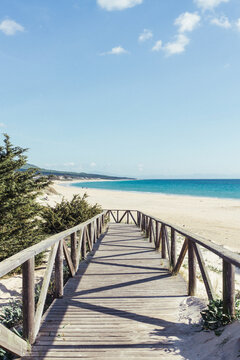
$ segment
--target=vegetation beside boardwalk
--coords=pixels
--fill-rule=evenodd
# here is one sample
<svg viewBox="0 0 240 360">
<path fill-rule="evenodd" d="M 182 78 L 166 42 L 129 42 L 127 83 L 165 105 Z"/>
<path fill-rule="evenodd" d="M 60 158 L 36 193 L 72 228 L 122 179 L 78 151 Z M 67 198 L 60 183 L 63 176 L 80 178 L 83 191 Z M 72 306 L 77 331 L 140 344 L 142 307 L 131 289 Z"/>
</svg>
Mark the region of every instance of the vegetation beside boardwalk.
<svg viewBox="0 0 240 360">
<path fill-rule="evenodd" d="M 23 172 L 17 171 L 26 163 L 27 159 L 25 154 L 27 150 L 20 147 L 13 146 L 7 134 L 4 134 L 4 145 L 0 147 L 0 234 L 0 261 L 1 261 L 30 246 L 35 244 L 43 239 L 44 235 L 41 226 L 42 221 L 39 216 L 42 208 L 37 202 L 37 198 L 41 193 L 50 183 L 49 178 L 40 176 L 37 170 L 30 168 Z"/>
<path fill-rule="evenodd" d="M 3 144 L 0 148 L 0 254 L 0 261 L 4 260 L 26 248 L 39 242 L 50 235 L 63 231 L 89 219 L 102 212 L 100 205 L 90 205 L 87 201 L 87 193 L 81 197 L 77 195 L 70 201 L 63 200 L 54 207 L 40 205 L 37 199 L 42 192 L 47 190 L 51 182 L 51 178 L 41 175 L 37 168 L 32 168 L 26 167 L 23 172 L 22 169 L 27 162 L 27 157 L 25 154 L 27 150 L 12 144 L 8 135 L 4 133 L 4 139 Z M 0 323 L 7 327 L 20 336 L 22 336 L 22 301 L 18 300 L 10 300 L 9 305 L 2 308 L 0 315 Z M 51 279 L 45 305 L 45 309 L 49 306 L 54 297 L 54 283 Z M 13 359 L 11 354 L 0 348 L 0 359 Z M 37 303 L 42 285 L 40 283 L 35 286 L 35 304 Z M 42 261 L 43 255 L 42 253 L 35 258 L 37 266 Z M 64 282 L 66 282 L 69 275 L 67 267 L 64 267 Z"/>
<path fill-rule="evenodd" d="M 38 169 L 26 167 L 25 171 L 19 171 L 27 162 L 26 149 L 11 144 L 9 136 L 5 133 L 3 146 L 0 146 L 0 245 L 0 261 L 1 261 L 42 240 L 48 235 L 57 233 L 72 227 L 100 213 L 102 210 L 100 206 L 96 204 L 92 206 L 86 201 L 87 195 L 81 197 L 77 195 L 70 201 L 63 200 L 53 208 L 49 206 L 43 206 L 38 203 L 37 199 L 42 192 L 47 189 L 51 182 L 50 178 L 39 174 Z"/>
</svg>

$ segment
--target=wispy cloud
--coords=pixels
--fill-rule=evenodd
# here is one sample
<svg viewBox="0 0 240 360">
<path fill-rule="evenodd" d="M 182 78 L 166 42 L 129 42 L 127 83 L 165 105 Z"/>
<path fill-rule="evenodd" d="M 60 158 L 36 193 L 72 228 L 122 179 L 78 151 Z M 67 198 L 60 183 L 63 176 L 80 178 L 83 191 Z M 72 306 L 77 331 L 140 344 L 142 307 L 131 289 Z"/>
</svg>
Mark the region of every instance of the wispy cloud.
<svg viewBox="0 0 240 360">
<path fill-rule="evenodd" d="M 5 126 L 5 124 L 4 123 L 0 123 L 0 128 L 4 128 Z"/>
<path fill-rule="evenodd" d="M 240 32 L 240 18 L 239 18 L 236 23 L 237 28 Z"/>
<path fill-rule="evenodd" d="M 3 20 L 0 24 L 0 32 L 1 30 L 4 34 L 9 36 L 14 35 L 18 32 L 22 32 L 24 31 L 24 27 L 20 24 L 14 21 L 15 20 L 5 19 L 7 20 Z"/>
<path fill-rule="evenodd" d="M 226 3 L 230 1 L 231 0 L 194 0 L 197 6 L 203 10 L 212 10 L 218 6 L 222 3 Z"/>
<path fill-rule="evenodd" d="M 180 33 L 189 32 L 193 31 L 198 25 L 201 19 L 201 17 L 197 14 L 199 13 L 192 13 L 186 12 L 182 14 L 175 20 L 174 24 L 177 26 L 178 26 L 178 30 Z"/>
<path fill-rule="evenodd" d="M 139 5 L 144 1 L 142 0 L 97 0 L 97 4 L 102 8 L 108 11 L 123 10 L 129 8 L 131 8 L 137 5 Z"/>
<path fill-rule="evenodd" d="M 153 36 L 153 35 L 152 31 L 148 29 L 144 29 L 142 33 L 139 36 L 138 41 L 140 42 L 144 42 L 152 38 Z"/>
<path fill-rule="evenodd" d="M 162 41 L 160 40 L 158 40 L 152 48 L 152 51 L 159 52 L 162 48 Z"/>
<path fill-rule="evenodd" d="M 95 168 L 97 164 L 95 162 L 91 162 L 90 165 L 90 167 L 94 168 L 94 166 Z"/>
<path fill-rule="evenodd" d="M 117 55 L 126 54 L 129 52 L 126 50 L 121 46 L 116 46 L 118 47 L 113 47 L 110 51 L 99 54 L 103 56 L 106 55 Z"/>
<path fill-rule="evenodd" d="M 137 165 L 138 170 L 139 172 L 143 172 L 144 168 L 144 165 L 141 163 Z"/>
<path fill-rule="evenodd" d="M 184 52 L 186 47 L 189 43 L 190 41 L 188 37 L 183 34 L 179 34 L 175 36 L 175 40 L 171 42 L 168 42 L 163 48 L 163 49 L 168 56 L 176 54 L 179 54 Z"/>
<path fill-rule="evenodd" d="M 212 19 L 211 20 L 211 24 L 221 27 L 226 29 L 231 28 L 231 24 L 229 20 L 226 16 L 222 16 L 220 17 L 216 17 Z"/>
</svg>

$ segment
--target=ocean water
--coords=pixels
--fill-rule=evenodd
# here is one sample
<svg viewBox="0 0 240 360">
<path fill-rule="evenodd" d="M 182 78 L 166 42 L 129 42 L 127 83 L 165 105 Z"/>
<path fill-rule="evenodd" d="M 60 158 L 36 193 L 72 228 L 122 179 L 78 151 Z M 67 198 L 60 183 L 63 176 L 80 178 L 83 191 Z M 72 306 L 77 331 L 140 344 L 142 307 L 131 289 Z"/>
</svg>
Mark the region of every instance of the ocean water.
<svg viewBox="0 0 240 360">
<path fill-rule="evenodd" d="M 90 188 L 110 190 L 130 191 L 139 192 L 161 193 L 166 194 L 173 194 L 206 197 L 240 199 L 240 179 L 225 179 L 191 180 L 159 180 L 155 179 L 153 180 L 135 180 L 113 181 L 108 181 L 86 182 L 76 183 L 72 185 L 83 188 Z"/>
</svg>

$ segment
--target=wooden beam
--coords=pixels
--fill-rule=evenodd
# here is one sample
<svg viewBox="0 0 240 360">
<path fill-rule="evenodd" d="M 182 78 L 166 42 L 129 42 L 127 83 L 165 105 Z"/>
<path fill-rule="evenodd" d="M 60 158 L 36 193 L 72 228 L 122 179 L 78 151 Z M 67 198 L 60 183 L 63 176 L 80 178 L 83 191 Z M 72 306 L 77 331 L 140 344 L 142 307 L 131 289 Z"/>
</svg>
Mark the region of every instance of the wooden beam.
<svg viewBox="0 0 240 360">
<path fill-rule="evenodd" d="M 223 307 L 224 311 L 234 317 L 235 315 L 235 267 L 231 264 L 223 260 Z"/>
<path fill-rule="evenodd" d="M 86 246 L 86 229 L 84 229 L 83 232 L 83 238 L 82 243 L 81 256 L 82 254 L 81 258 L 83 259 L 86 259 L 86 253 L 87 255 Z"/>
<path fill-rule="evenodd" d="M 167 258 L 166 253 L 166 243 L 165 230 L 165 226 L 166 225 L 162 224 L 161 231 L 161 238 L 162 242 L 161 240 L 162 244 L 161 248 L 162 250 L 162 258 L 165 259 Z"/>
<path fill-rule="evenodd" d="M 18 356 L 24 356 L 28 353 L 27 352 L 31 350 L 31 346 L 24 340 L 18 336 L 1 324 L 0 325 L 0 347 Z"/>
<path fill-rule="evenodd" d="M 58 248 L 55 260 L 55 297 L 58 298 L 62 298 L 63 296 L 63 240 L 60 240 L 59 245 L 58 243 Z"/>
<path fill-rule="evenodd" d="M 111 210 L 111 214 L 113 218 L 116 223 L 118 222 L 115 216 Z"/>
<path fill-rule="evenodd" d="M 137 223 L 134 218 L 131 212 L 131 210 L 129 213 L 132 219 L 136 226 L 138 226 Z"/>
<path fill-rule="evenodd" d="M 191 241 L 189 239 L 188 242 L 188 295 L 191 296 L 195 296 L 196 294 L 197 283 L 196 272 L 196 258 L 193 245 Z"/>
<path fill-rule="evenodd" d="M 170 261 L 171 267 L 173 270 L 176 265 L 176 234 L 174 229 L 172 227 L 171 229 L 171 256 Z"/>
<path fill-rule="evenodd" d="M 193 243 L 193 245 L 198 262 L 202 277 L 208 297 L 209 300 L 213 300 L 214 296 L 214 291 L 211 282 L 206 266 L 200 249 L 198 244 Z"/>
<path fill-rule="evenodd" d="M 120 217 L 119 223 L 121 223 L 121 222 L 127 213 L 127 211 L 125 211 L 121 218 Z"/>
<path fill-rule="evenodd" d="M 81 230 L 79 236 L 77 251 L 77 269 L 78 269 L 80 261 L 81 249 L 82 249 L 83 235 L 83 230 Z"/>
<path fill-rule="evenodd" d="M 34 330 L 34 342 L 39 331 L 42 316 L 46 299 L 52 272 L 58 247 L 60 245 L 56 244 L 55 243 L 52 247 L 49 257 L 43 280 L 40 294 L 38 302 L 34 319 L 34 325 L 35 323 Z"/>
<path fill-rule="evenodd" d="M 188 241 L 186 238 L 185 240 L 182 247 L 180 254 L 175 267 L 173 271 L 174 274 L 177 274 L 178 273 L 180 269 L 185 256 L 188 248 Z"/>
<path fill-rule="evenodd" d="M 159 222 L 156 221 L 155 224 L 155 249 L 158 250 L 159 248 Z"/>
<path fill-rule="evenodd" d="M 75 272 L 77 271 L 77 240 L 76 233 L 75 231 L 72 235 L 71 233 L 71 256 L 72 262 Z"/>
<path fill-rule="evenodd" d="M 75 273 L 75 269 L 73 265 L 71 257 L 66 243 L 64 239 L 63 241 L 63 251 L 65 258 L 66 262 L 70 272 L 70 276 L 73 277 L 74 277 Z"/>
<path fill-rule="evenodd" d="M 29 341 L 31 345 L 34 341 L 34 325 L 35 303 L 35 292 L 34 275 L 34 271 L 35 265 L 34 258 L 31 258 L 22 265 L 22 290 L 23 312 L 23 335 L 25 339 Z"/>
<path fill-rule="evenodd" d="M 164 228 L 164 234 L 166 245 L 167 251 L 169 262 L 171 261 L 171 254 L 169 241 L 168 234 L 166 227 L 165 225 Z"/>
</svg>

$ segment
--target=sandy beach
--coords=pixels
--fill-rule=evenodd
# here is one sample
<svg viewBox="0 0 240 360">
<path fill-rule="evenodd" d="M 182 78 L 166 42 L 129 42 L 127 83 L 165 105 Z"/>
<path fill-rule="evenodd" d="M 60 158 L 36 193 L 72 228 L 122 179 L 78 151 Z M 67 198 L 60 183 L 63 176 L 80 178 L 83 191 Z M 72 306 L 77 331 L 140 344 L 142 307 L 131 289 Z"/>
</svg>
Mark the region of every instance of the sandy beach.
<svg viewBox="0 0 240 360">
<path fill-rule="evenodd" d="M 75 181 L 65 182 L 55 181 L 53 186 L 59 195 L 49 195 L 48 204 L 53 205 L 63 197 L 70 200 L 74 194 L 78 194 L 82 195 L 86 192 L 89 196 L 88 201 L 92 204 L 98 203 L 105 209 L 136 209 L 157 217 L 165 221 L 180 226 L 230 249 L 234 251 L 240 252 L 240 200 L 224 199 L 175 195 L 169 195 L 154 193 L 128 192 L 74 187 L 70 185 L 75 182 L 79 183 L 81 181 Z"/>
</svg>

